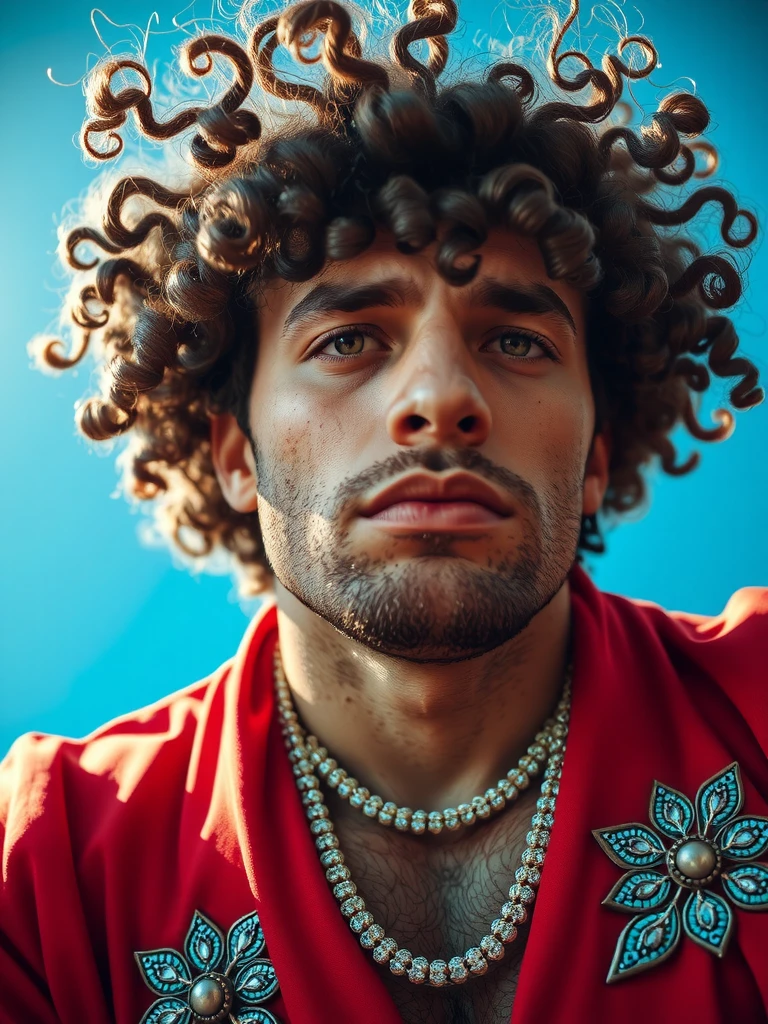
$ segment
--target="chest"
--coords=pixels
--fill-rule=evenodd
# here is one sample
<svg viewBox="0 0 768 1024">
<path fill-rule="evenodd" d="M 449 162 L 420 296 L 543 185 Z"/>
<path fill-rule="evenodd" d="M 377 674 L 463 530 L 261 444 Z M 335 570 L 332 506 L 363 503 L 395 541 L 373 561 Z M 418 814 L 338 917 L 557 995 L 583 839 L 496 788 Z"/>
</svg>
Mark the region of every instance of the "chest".
<svg viewBox="0 0 768 1024">
<path fill-rule="evenodd" d="M 445 837 L 414 837 L 386 830 L 347 811 L 337 816 L 337 831 L 353 878 L 376 922 L 414 956 L 447 960 L 479 944 L 499 914 L 520 863 L 534 801 L 526 801 L 493 821 L 481 823 L 470 830 Z M 509 1024 L 528 928 L 527 923 L 519 925 L 516 940 L 504 946 L 504 958 L 490 965 L 488 972 L 459 986 L 451 985 L 439 988 L 411 983 L 406 977 L 393 975 L 385 966 L 378 970 L 404 1022 L 418 1024 Z"/>
</svg>

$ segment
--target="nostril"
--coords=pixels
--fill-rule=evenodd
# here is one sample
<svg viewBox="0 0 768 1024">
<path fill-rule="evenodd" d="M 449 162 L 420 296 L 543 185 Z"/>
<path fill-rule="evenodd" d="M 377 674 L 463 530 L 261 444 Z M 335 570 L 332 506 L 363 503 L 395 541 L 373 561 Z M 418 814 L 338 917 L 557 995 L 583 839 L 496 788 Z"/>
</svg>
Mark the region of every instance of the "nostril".
<svg viewBox="0 0 768 1024">
<path fill-rule="evenodd" d="M 458 426 L 463 433 L 470 433 L 477 427 L 477 418 L 474 416 L 466 416 L 459 421 Z"/>
<path fill-rule="evenodd" d="M 416 431 L 422 429 L 427 422 L 425 418 L 416 414 L 411 414 L 406 419 L 406 426 L 409 431 Z"/>
</svg>

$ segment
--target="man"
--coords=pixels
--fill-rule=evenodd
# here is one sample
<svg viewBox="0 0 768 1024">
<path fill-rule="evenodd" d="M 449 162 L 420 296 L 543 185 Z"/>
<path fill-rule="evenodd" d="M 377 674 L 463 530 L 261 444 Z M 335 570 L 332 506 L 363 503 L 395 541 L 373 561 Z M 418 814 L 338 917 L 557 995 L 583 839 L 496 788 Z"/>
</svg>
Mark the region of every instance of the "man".
<svg viewBox="0 0 768 1024">
<path fill-rule="evenodd" d="M 741 295 L 734 266 L 661 229 L 685 223 L 709 200 L 722 205 L 725 243 L 748 246 L 756 226 L 723 189 L 704 187 L 680 208 L 651 201 L 657 185 L 684 186 L 709 148 L 691 141 L 708 123 L 703 103 L 685 93 L 666 98 L 645 136 L 606 122 L 620 100 L 623 78 L 649 75 L 657 56 L 644 38 L 633 65 L 609 55 L 600 71 L 582 55 L 573 81 L 561 71 L 563 38 L 578 10 L 556 32 L 549 63 L 553 84 L 585 101 L 536 103 L 533 77 L 519 65 L 499 65 L 485 82 L 437 88 L 457 12 L 450 1 L 414 4 L 386 62 L 366 59 L 343 6 L 327 0 L 298 4 L 255 28 L 247 53 L 225 36 L 193 41 L 182 55 L 188 71 L 204 75 L 218 52 L 234 65 L 234 84 L 219 104 L 159 120 L 152 111 L 149 75 L 138 62 L 107 62 L 93 79 L 83 145 L 95 156 L 113 155 L 131 108 L 147 135 L 165 139 L 196 125 L 190 151 L 201 173 L 183 192 L 135 177 L 114 188 L 101 229 L 81 228 L 69 237 L 70 262 L 87 272 L 82 241 L 106 252 L 72 312 L 83 339 L 72 357 L 50 343 L 42 356 L 63 369 L 99 341 L 104 369 L 102 394 L 82 407 L 80 425 L 90 438 L 131 437 L 127 470 L 137 496 L 154 500 L 168 532 L 190 554 L 226 547 L 251 590 L 273 590 L 234 658 L 210 678 L 78 741 L 36 736 L 20 739 L 2 768 L 3 880 L 0 901 L 0 1016 L 4 1022 L 405 1022 L 760 1021 L 768 1019 L 768 913 L 768 850 L 768 718 L 764 698 L 767 591 L 742 590 L 715 619 L 679 614 L 598 592 L 578 563 L 579 550 L 602 550 L 597 513 L 630 509 L 644 496 L 641 468 L 656 454 L 668 472 L 680 472 L 668 435 L 679 420 L 701 441 L 725 437 L 732 415 L 711 431 L 698 425 L 691 400 L 716 375 L 735 378 L 730 404 L 747 409 L 763 398 L 723 309 Z M 327 76 L 322 86 L 279 80 L 271 62 L 278 40 L 307 64 L 317 37 Z M 306 111 L 261 137 L 267 114 L 242 107 L 255 77 L 264 91 Z M 123 209 L 136 194 L 155 205 L 139 219 Z M 407 49 L 418 38 L 429 42 L 425 64 Z M 115 86 L 120 68 L 139 75 L 139 85 Z"/>
</svg>

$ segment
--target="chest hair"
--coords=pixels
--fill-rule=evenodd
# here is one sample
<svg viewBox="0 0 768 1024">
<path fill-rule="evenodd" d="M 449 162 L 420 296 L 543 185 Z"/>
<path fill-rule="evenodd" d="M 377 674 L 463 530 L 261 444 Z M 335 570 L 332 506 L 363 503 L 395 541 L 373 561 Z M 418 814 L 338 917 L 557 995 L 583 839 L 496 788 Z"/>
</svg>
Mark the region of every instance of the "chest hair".
<svg viewBox="0 0 768 1024">
<path fill-rule="evenodd" d="M 417 837 L 382 828 L 334 797 L 330 810 L 351 875 L 374 918 L 403 947 L 430 960 L 437 958 L 447 960 L 478 944 L 506 899 L 520 860 L 539 790 L 534 784 L 517 803 L 496 818 L 452 834 Z M 520 926 L 517 939 L 506 947 L 504 960 L 491 964 L 486 976 L 472 977 L 463 985 L 437 988 L 413 985 L 407 978 L 393 976 L 386 967 L 376 967 L 406 1024 L 509 1024 L 522 955 L 530 923 Z"/>
</svg>

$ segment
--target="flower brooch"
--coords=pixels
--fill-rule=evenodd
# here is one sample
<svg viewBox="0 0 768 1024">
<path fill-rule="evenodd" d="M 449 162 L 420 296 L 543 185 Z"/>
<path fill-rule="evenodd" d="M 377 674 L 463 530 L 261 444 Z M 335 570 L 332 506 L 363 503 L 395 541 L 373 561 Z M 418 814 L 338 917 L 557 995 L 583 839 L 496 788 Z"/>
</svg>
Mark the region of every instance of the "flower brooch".
<svg viewBox="0 0 768 1024">
<path fill-rule="evenodd" d="M 734 762 L 700 786 L 693 805 L 686 796 L 655 781 L 648 812 L 652 824 L 673 842 L 669 848 L 652 828 L 636 823 L 592 831 L 603 850 L 618 866 L 631 869 L 619 880 L 602 903 L 621 911 L 642 912 L 631 920 L 620 935 L 607 978 L 609 984 L 655 966 L 669 957 L 679 944 L 681 932 L 718 957 L 724 956 L 733 926 L 733 914 L 729 903 L 710 888 L 719 879 L 724 895 L 739 908 L 749 910 L 768 910 L 768 866 L 753 861 L 768 850 L 768 817 L 737 816 L 743 804 L 743 791 L 738 763 Z M 680 911 L 677 906 L 683 891 L 688 893 Z M 647 869 L 664 864 L 667 873 Z"/>
<path fill-rule="evenodd" d="M 184 955 L 168 948 L 134 954 L 145 982 L 152 991 L 161 996 L 145 1013 L 140 1024 L 191 1024 L 197 1022 L 240 1024 L 279 1024 L 278 1018 L 260 1006 L 277 992 L 279 985 L 271 960 L 260 958 L 265 942 L 258 915 L 254 912 L 239 919 L 230 927 L 226 940 L 218 927 L 196 910 L 184 944 Z"/>
</svg>

